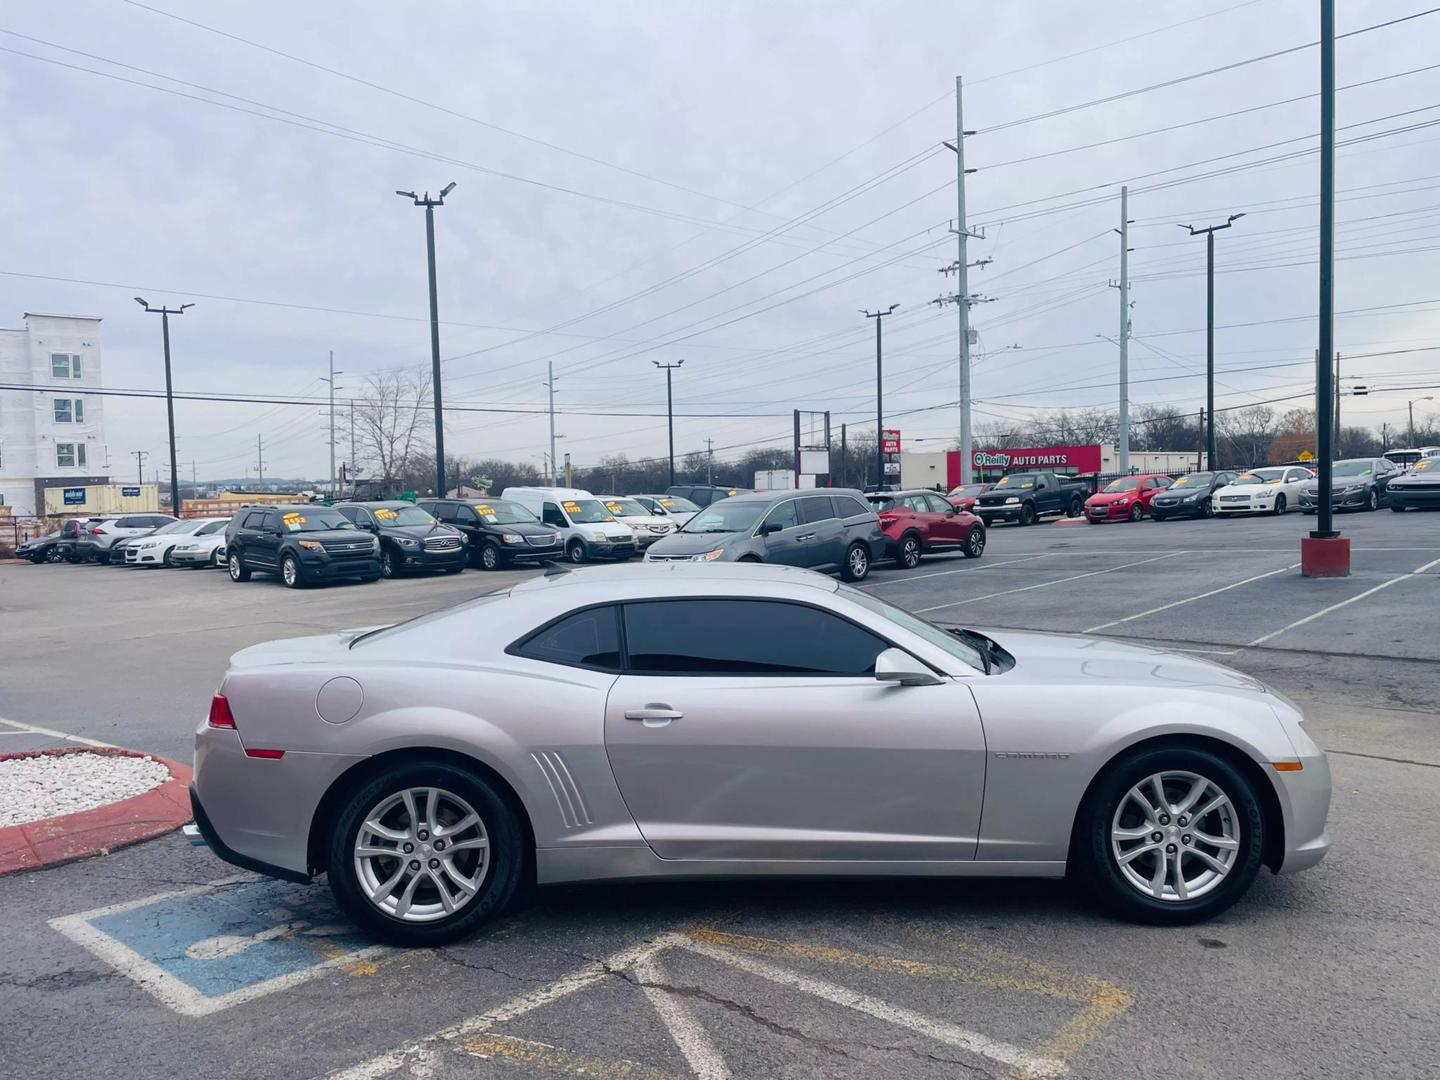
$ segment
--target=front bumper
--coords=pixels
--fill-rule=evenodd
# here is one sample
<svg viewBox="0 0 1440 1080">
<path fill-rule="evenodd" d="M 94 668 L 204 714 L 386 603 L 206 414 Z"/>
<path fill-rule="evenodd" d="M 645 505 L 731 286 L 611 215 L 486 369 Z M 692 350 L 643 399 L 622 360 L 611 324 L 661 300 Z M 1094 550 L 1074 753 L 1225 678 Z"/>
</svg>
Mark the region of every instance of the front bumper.
<svg viewBox="0 0 1440 1080">
<path fill-rule="evenodd" d="M 1150 516 L 1157 519 L 1183 515 L 1198 515 L 1202 513 L 1203 499 L 1198 499 L 1192 502 L 1160 503 L 1152 501 L 1149 510 Z"/>
<path fill-rule="evenodd" d="M 132 547 L 126 547 L 124 555 L 124 561 L 126 565 L 162 565 L 164 560 L 164 549 L 139 549 Z"/>
<path fill-rule="evenodd" d="M 378 552 L 371 557 L 358 559 L 353 558 L 340 560 L 321 555 L 312 555 L 308 553 L 300 557 L 300 568 L 306 581 L 323 581 L 362 577 L 380 576 L 381 570 Z"/>
<path fill-rule="evenodd" d="M 1018 521 L 1021 513 L 1021 505 L 1013 505 L 1009 506 L 977 506 L 973 512 L 978 516 L 988 525 L 992 520 L 1007 521 Z"/>
<path fill-rule="evenodd" d="M 1423 488 L 1398 488 L 1392 485 L 1388 491 L 1388 498 L 1392 506 L 1423 508 L 1440 508 L 1440 486 Z"/>
<path fill-rule="evenodd" d="M 1273 513 L 1275 503 L 1273 497 L 1265 499 L 1249 497 L 1240 502 L 1226 502 L 1223 497 L 1214 501 L 1214 508 L 1217 515 L 1247 513 Z"/>
<path fill-rule="evenodd" d="M 172 550 L 172 562 L 178 565 L 208 565 L 214 561 L 216 549 L 194 551 Z"/>
<path fill-rule="evenodd" d="M 1332 507 L 1336 509 L 1359 509 L 1367 505 L 1369 496 L 1369 488 L 1363 488 L 1349 493 L 1335 491 L 1332 495 Z M 1299 495 L 1299 504 L 1302 510 L 1317 510 L 1319 506 L 1318 493 L 1312 493 L 1306 490 L 1302 490 Z"/>
<path fill-rule="evenodd" d="M 1085 505 L 1084 510 L 1085 517 L 1092 522 L 1115 521 L 1124 521 L 1128 520 L 1134 504 L 1107 503 L 1100 505 Z"/>
<path fill-rule="evenodd" d="M 465 546 L 439 551 L 432 551 L 398 548 L 402 558 L 402 565 L 405 570 L 428 571 L 441 571 L 465 566 L 468 562 L 468 553 Z"/>
<path fill-rule="evenodd" d="M 606 557 L 630 557 L 637 553 L 636 541 L 632 540 L 601 541 L 585 540 L 584 542 L 588 553 L 595 556 Z"/>
</svg>

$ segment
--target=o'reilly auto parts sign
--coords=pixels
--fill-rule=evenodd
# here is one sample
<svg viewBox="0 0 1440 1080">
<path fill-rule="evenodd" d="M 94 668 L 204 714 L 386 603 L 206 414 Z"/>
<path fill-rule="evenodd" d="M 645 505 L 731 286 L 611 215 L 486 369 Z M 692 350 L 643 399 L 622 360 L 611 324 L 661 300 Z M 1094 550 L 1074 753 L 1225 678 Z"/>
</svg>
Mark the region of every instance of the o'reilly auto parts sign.
<svg viewBox="0 0 1440 1080">
<path fill-rule="evenodd" d="M 1006 449 L 993 451 L 975 450 L 972 459 L 975 468 L 980 469 L 1015 471 L 1030 469 L 1073 471 L 1077 473 L 1098 473 L 1101 468 L 1101 447 L 1097 445 L 1081 446 Z"/>
</svg>

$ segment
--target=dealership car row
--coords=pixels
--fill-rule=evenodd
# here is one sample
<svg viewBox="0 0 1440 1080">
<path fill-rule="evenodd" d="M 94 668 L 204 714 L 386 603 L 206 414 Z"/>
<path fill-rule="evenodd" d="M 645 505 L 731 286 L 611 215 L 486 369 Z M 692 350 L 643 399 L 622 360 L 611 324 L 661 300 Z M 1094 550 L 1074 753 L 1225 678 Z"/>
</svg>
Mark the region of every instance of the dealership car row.
<svg viewBox="0 0 1440 1080">
<path fill-rule="evenodd" d="M 469 566 L 495 570 L 562 559 L 574 563 L 642 557 L 649 562 L 767 562 L 837 573 L 847 581 L 862 581 L 881 558 L 911 570 L 927 555 L 953 551 L 973 560 L 985 552 L 989 527 L 1000 521 L 1029 526 L 1047 514 L 1086 519 L 1090 524 L 1257 514 L 1316 513 L 1318 480 L 1309 467 L 1294 464 L 1245 470 L 1121 476 L 1089 496 L 1085 482 L 1050 472 L 1015 472 L 994 483 L 955 488 L 947 498 L 929 490 L 863 492 L 832 488 L 747 492 L 732 488 L 680 486 L 663 494 L 595 495 L 577 488 L 510 487 L 497 498 L 481 497 L 289 505 L 241 504 L 233 515 L 179 519 L 153 512 L 70 520 L 59 531 L 27 542 L 17 554 L 34 562 L 97 562 L 139 567 L 225 568 L 236 583 L 262 572 L 293 588 L 340 578 L 366 580 L 427 572 L 458 573 Z M 1331 470 L 1335 508 L 1365 510 L 1440 507 L 1440 458 L 1419 460 L 1408 470 L 1383 457 L 1338 461 Z"/>
</svg>

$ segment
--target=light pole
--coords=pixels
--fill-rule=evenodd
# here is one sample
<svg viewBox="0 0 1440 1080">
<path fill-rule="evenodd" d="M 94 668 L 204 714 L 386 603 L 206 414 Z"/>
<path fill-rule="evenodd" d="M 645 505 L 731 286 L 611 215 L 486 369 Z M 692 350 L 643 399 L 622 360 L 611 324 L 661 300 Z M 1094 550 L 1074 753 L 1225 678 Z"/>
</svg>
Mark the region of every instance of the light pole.
<svg viewBox="0 0 1440 1080">
<path fill-rule="evenodd" d="M 1434 396 L 1427 396 L 1417 399 L 1407 400 L 1408 426 L 1408 439 L 1410 448 L 1414 449 L 1415 443 L 1415 434 L 1413 408 L 1415 401 L 1430 401 L 1434 400 Z"/>
<path fill-rule="evenodd" d="M 884 473 L 883 430 L 883 381 L 882 358 L 882 326 L 884 317 L 890 315 L 899 307 L 899 303 L 890 305 L 888 309 L 871 312 L 862 308 L 862 314 L 867 318 L 876 319 L 876 376 L 877 398 L 876 404 L 877 414 L 876 451 L 877 469 L 877 488 L 883 490 L 885 485 Z M 962 307 L 964 302 L 963 297 L 961 301 Z"/>
<path fill-rule="evenodd" d="M 1227 228 L 1246 215 L 1242 212 L 1230 215 L 1224 223 L 1197 229 L 1192 225 L 1181 225 L 1193 236 L 1203 234 L 1207 237 L 1207 328 L 1206 445 L 1207 468 L 1215 469 L 1214 344 L 1214 232 Z"/>
<path fill-rule="evenodd" d="M 335 406 L 334 395 L 337 388 L 335 381 L 336 376 L 345 372 L 335 370 L 333 363 L 333 349 L 329 353 L 329 376 L 321 379 L 327 382 L 329 391 L 329 421 L 330 497 L 334 500 L 337 496 L 335 454 Z"/>
<path fill-rule="evenodd" d="M 163 306 L 154 308 L 143 298 L 133 297 L 147 313 L 156 313 L 162 315 L 162 327 L 169 447 L 171 500 L 171 511 L 177 518 L 182 515 L 179 494 L 174 415 L 168 318 L 170 314 L 181 315 L 194 303 L 183 304 L 174 310 Z"/>
<path fill-rule="evenodd" d="M 672 364 L 651 361 L 656 367 L 665 371 L 666 376 L 667 398 L 668 458 L 669 487 L 675 485 L 673 420 L 672 371 L 682 366 L 684 362 L 683 359 Z"/>
<path fill-rule="evenodd" d="M 434 223 L 433 209 L 444 204 L 444 199 L 457 185 L 451 181 L 433 200 L 427 191 L 422 198 L 411 192 L 396 190 L 397 195 L 411 199 L 415 205 L 425 207 L 432 359 L 432 383 L 435 419 L 436 497 L 444 498 L 446 493 L 443 433 L 443 419 L 436 277 Z"/>
</svg>

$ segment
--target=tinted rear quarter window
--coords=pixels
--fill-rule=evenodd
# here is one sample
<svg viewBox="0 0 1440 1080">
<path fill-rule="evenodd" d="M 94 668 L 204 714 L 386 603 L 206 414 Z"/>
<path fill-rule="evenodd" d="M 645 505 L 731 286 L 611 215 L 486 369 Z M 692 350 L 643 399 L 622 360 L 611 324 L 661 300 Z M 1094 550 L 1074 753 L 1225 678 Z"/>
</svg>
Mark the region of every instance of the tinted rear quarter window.
<svg viewBox="0 0 1440 1080">
<path fill-rule="evenodd" d="M 832 613 L 798 604 L 777 601 L 701 599 L 634 603 L 623 605 L 629 670 L 638 673 L 686 675 L 758 675 L 873 676 L 876 656 L 888 646 L 885 641 Z"/>
<path fill-rule="evenodd" d="M 800 500 L 804 521 L 810 523 L 831 519 L 836 517 L 831 499 L 827 496 L 810 496 Z"/>
<path fill-rule="evenodd" d="M 583 610 L 562 618 L 543 628 L 511 649 L 515 654 L 537 660 L 565 665 L 619 671 L 620 655 L 615 607 L 606 606 Z"/>
<path fill-rule="evenodd" d="M 839 514 L 846 518 L 862 514 L 867 515 L 873 513 L 873 509 L 853 496 L 839 495 L 833 497 Z"/>
</svg>

